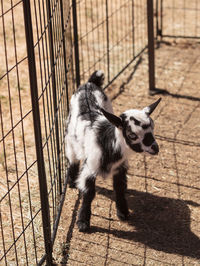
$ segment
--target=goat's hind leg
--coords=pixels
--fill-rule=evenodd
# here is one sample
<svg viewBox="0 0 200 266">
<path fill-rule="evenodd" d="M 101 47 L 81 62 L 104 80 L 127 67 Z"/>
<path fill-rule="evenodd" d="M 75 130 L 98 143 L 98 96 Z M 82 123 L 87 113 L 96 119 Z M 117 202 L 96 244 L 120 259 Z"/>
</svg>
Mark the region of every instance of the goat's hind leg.
<svg viewBox="0 0 200 266">
<path fill-rule="evenodd" d="M 79 212 L 77 223 L 78 227 L 80 232 L 84 232 L 88 231 L 90 227 L 91 209 L 91 205 L 93 200 L 95 196 L 95 184 L 96 176 L 94 175 L 90 175 L 85 178 L 84 179 L 84 175 L 81 176 L 81 173 L 77 183 L 79 188 L 82 193 L 82 205 Z"/>
<path fill-rule="evenodd" d="M 75 188 L 76 186 L 76 181 L 79 175 L 79 172 L 80 162 L 77 158 L 73 144 L 70 138 L 66 134 L 65 141 L 65 152 L 67 159 L 68 163 L 68 167 L 66 175 L 67 175 L 67 181 L 69 185 L 70 188 Z"/>
<path fill-rule="evenodd" d="M 127 220 L 129 217 L 129 212 L 127 202 L 125 197 L 125 193 L 127 189 L 127 179 L 126 175 L 127 173 L 127 169 L 125 165 L 121 165 L 117 170 L 113 177 L 113 185 L 116 197 L 116 202 L 117 216 L 122 220 Z"/>
<path fill-rule="evenodd" d="M 69 163 L 69 165 L 67 171 L 67 179 L 68 179 L 67 181 L 69 185 L 70 188 L 75 188 L 76 186 L 76 181 L 78 177 L 79 173 L 79 169 L 80 163 L 78 160 L 77 162 Z"/>
</svg>

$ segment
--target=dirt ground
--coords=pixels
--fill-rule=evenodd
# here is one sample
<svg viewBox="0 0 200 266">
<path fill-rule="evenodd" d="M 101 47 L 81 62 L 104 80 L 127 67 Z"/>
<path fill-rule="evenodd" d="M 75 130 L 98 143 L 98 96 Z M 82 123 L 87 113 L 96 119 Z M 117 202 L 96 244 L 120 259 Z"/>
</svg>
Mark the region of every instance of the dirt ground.
<svg viewBox="0 0 200 266">
<path fill-rule="evenodd" d="M 155 122 L 155 132 L 160 148 L 159 156 L 153 157 L 140 154 L 134 154 L 129 161 L 128 184 L 127 198 L 131 215 L 129 222 L 120 222 L 116 215 L 114 199 L 112 188 L 112 180 L 103 180 L 100 176 L 97 181 L 97 194 L 92 206 L 91 231 L 87 234 L 79 233 L 76 224 L 76 219 L 81 200 L 76 190 L 68 189 L 56 240 L 54 248 L 54 260 L 59 265 L 189 265 L 200 265 L 200 230 L 199 225 L 200 215 L 200 183 L 199 179 L 200 135 L 200 85 L 200 43 L 194 42 L 169 40 L 169 42 L 161 43 L 156 52 L 156 64 L 157 88 L 166 90 L 161 102 L 152 116 Z M 131 65 L 115 82 L 107 91 L 108 95 L 113 99 L 114 113 L 119 114 L 128 108 L 142 108 L 157 99 L 160 95 L 148 96 L 148 73 L 147 54 L 144 54 L 139 65 Z M 19 90 L 22 100 L 23 114 L 30 113 L 24 120 L 25 140 L 27 155 L 27 165 L 31 165 L 35 160 L 35 154 L 31 112 L 29 113 L 31 107 L 27 64 L 27 60 L 20 62 L 18 67 L 20 83 L 17 87 L 16 69 L 9 74 L 12 96 L 13 120 L 15 125 L 19 120 L 20 116 L 19 99 Z M 180 7 L 181 3 L 185 5 L 186 1 L 171 1 L 166 1 L 164 26 L 166 29 L 165 34 L 171 31 L 175 34 L 195 35 L 200 27 L 197 13 L 194 8 L 198 9 L 197 0 L 191 0 L 187 3 L 189 10 Z M 18 61 L 22 60 L 26 55 L 24 25 L 21 15 L 23 13 L 22 2 L 14 8 Z M 9 11 L 5 17 L 6 32 L 9 55 L 8 67 L 12 67 L 16 64 L 14 55 L 12 19 Z M 40 206 L 38 183 L 36 183 L 37 168 L 35 163 L 29 172 L 29 178 L 33 208 L 35 214 Z M 21 127 L 17 127 L 15 131 L 16 149 L 18 156 L 18 165 L 19 177 L 25 170 Z M 7 138 L 7 149 L 9 180 L 11 185 L 16 181 L 16 166 L 13 162 L 14 158 L 12 138 Z M 9 121 L 8 81 L 5 77 L 0 83 L 0 99 L 4 114 L 5 121 Z M 8 201 L 6 206 L 1 205 L 1 215 L 5 223 L 3 227 L 8 244 L 12 244 L 10 215 L 7 211 Z M 21 222 L 18 190 L 17 186 L 12 195 L 14 202 L 16 198 L 15 215 L 14 221 L 18 237 L 21 231 Z M 44 252 L 41 219 L 39 215 L 34 224 L 37 237 L 38 258 Z M 31 227 L 29 227 L 26 234 L 30 260 L 34 266 L 34 257 Z M 29 224 L 29 218 L 28 195 L 24 191 L 22 199 L 25 215 L 24 222 Z M 0 49 L 0 55 L 2 62 L 0 69 L 0 77 L 6 72 L 5 63 L 4 49 Z M 0 173 L 5 174 L 4 156 L 1 143 L 0 152 Z M 1 177 L 0 184 L 0 194 L 4 195 L 7 191 L 6 178 Z M 25 257 L 22 237 L 17 246 L 18 250 L 23 250 L 19 257 L 21 265 Z M 172 14 L 170 4 L 180 8 L 178 15 Z M 20 180 L 21 192 L 26 190 L 26 178 Z M 141 41 L 139 37 L 142 32 L 143 26 L 139 25 L 136 40 Z M 1 27 L 0 37 L 0 48 L 4 47 L 3 42 L 3 32 Z M 10 123 L 4 122 L 4 129 L 6 133 L 11 127 Z M 4 1 L 4 10 L 10 9 L 10 1 Z M 184 20 L 184 28 L 178 21 L 181 16 Z M 8 260 L 14 261 L 12 252 Z M 91 10 L 87 10 L 92 21 Z M 82 31 L 86 27 L 83 22 Z M 116 32 L 121 32 L 119 27 Z M 123 1 L 115 1 L 121 4 Z M 0 253 L 4 250 L 0 248 Z M 126 13 L 125 6 L 123 10 Z"/>
<path fill-rule="evenodd" d="M 194 42 L 171 42 L 161 43 L 156 52 L 156 74 L 157 78 L 156 87 L 167 90 L 159 106 L 152 115 L 155 122 L 155 132 L 160 148 L 159 156 L 149 156 L 142 154 L 134 154 L 129 161 L 130 167 L 128 174 L 128 185 L 127 198 L 131 215 L 129 222 L 122 222 L 117 218 L 112 187 L 112 180 L 103 180 L 100 176 L 97 181 L 97 194 L 92 206 L 91 229 L 89 233 L 79 233 L 76 223 L 76 218 L 81 200 L 76 190 L 68 189 L 60 225 L 57 242 L 54 254 L 54 258 L 58 265 L 152 265 L 200 265 L 200 181 L 199 177 L 200 145 L 200 77 L 199 73 L 200 63 L 200 43 Z M 147 55 L 144 55 L 141 62 L 136 71 L 132 65 L 121 78 L 112 87 L 109 94 L 119 92 L 117 98 L 113 100 L 115 113 L 119 114 L 129 108 L 141 108 L 153 102 L 158 96 L 148 96 Z"/>
</svg>

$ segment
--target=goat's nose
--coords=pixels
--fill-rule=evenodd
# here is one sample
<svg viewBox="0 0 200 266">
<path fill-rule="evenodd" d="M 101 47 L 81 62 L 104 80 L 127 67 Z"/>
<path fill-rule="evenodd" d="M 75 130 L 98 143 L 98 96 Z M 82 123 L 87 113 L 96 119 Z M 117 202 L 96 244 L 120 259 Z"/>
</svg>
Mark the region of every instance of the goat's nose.
<svg viewBox="0 0 200 266">
<path fill-rule="evenodd" d="M 151 147 L 152 150 L 156 153 L 160 152 L 159 151 L 159 147 L 158 144 L 154 142 L 152 146 Z"/>
</svg>

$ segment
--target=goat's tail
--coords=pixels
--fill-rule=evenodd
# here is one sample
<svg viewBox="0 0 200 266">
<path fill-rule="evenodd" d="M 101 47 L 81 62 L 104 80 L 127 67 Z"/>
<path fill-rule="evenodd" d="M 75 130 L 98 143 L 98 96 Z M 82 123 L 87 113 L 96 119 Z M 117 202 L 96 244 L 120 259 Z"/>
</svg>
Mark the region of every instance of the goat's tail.
<svg viewBox="0 0 200 266">
<path fill-rule="evenodd" d="M 88 82 L 92 82 L 93 83 L 97 86 L 101 87 L 103 85 L 105 76 L 104 75 L 103 71 L 99 70 L 97 71 L 95 71 L 90 77 L 88 81 Z"/>
</svg>

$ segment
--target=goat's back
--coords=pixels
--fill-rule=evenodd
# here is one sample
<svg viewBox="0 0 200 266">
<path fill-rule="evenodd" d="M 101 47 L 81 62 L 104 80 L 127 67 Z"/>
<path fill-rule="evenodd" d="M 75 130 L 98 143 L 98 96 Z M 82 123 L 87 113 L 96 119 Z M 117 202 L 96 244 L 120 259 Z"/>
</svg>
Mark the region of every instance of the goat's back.
<svg viewBox="0 0 200 266">
<path fill-rule="evenodd" d="M 110 101 L 101 88 L 92 83 L 91 81 L 79 87 L 71 99 L 70 113 L 68 119 L 66 142 L 67 146 L 66 151 L 67 157 L 72 157 L 77 160 L 87 161 L 88 166 L 92 172 L 98 171 L 96 172 L 107 175 L 111 170 L 113 164 L 118 161 L 123 161 L 123 157 L 121 147 L 121 143 L 125 143 L 120 133 L 116 134 L 116 129 L 105 117 L 99 109 L 102 108 L 113 114 L 112 106 Z"/>
</svg>

